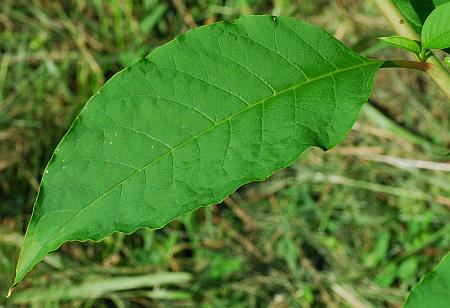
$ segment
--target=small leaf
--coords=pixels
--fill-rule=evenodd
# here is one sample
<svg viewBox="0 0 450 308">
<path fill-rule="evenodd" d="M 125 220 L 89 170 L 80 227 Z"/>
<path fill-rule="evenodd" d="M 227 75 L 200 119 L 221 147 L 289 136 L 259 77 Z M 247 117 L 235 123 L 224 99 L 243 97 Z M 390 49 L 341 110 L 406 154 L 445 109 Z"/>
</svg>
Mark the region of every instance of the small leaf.
<svg viewBox="0 0 450 308">
<path fill-rule="evenodd" d="M 450 47 L 450 3 L 446 3 L 439 6 L 429 15 L 424 24 L 421 37 L 422 37 L 422 49 L 442 49 Z"/>
<path fill-rule="evenodd" d="M 413 52 L 417 55 L 421 54 L 420 53 L 420 48 L 419 44 L 415 41 L 405 37 L 401 36 L 391 36 L 389 37 L 381 37 L 379 38 L 382 42 L 395 47 L 408 50 Z"/>
<path fill-rule="evenodd" d="M 448 253 L 441 261 L 434 270 L 425 276 L 412 290 L 406 300 L 404 307 L 407 308 L 422 308 L 420 307 L 435 308 L 448 307 L 450 300 L 450 253 Z"/>
<path fill-rule="evenodd" d="M 130 233 L 141 227 L 160 228 L 181 215 L 201 207 L 220 202 L 244 183 L 266 178 L 276 171 L 292 163 L 308 147 L 317 146 L 327 150 L 342 141 L 355 122 L 361 108 L 369 96 L 375 73 L 383 62 L 370 60 L 358 55 L 321 29 L 304 22 L 287 17 L 249 16 L 231 22 L 222 22 L 194 29 L 168 43 L 114 76 L 88 102 L 56 149 L 45 171 L 18 262 L 15 283 L 19 282 L 45 255 L 71 240 L 99 240 L 116 231 Z"/>
</svg>

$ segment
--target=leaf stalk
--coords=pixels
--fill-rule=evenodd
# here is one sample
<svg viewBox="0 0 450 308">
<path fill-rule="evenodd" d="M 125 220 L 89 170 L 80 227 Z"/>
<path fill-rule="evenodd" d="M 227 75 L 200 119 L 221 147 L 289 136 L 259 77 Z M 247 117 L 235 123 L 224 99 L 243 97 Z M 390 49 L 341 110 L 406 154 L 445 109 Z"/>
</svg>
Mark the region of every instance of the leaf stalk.
<svg viewBox="0 0 450 308">
<path fill-rule="evenodd" d="M 430 63 L 426 62 L 422 62 L 403 60 L 387 60 L 382 64 L 381 68 L 404 68 L 420 70 L 426 72 L 428 72 L 434 66 Z"/>
</svg>

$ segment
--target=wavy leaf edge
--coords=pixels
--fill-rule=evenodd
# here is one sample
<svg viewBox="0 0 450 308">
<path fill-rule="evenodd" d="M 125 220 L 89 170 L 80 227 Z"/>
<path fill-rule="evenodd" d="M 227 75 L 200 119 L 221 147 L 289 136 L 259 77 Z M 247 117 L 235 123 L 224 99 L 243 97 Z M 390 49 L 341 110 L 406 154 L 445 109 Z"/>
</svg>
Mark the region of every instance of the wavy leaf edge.
<svg viewBox="0 0 450 308">
<path fill-rule="evenodd" d="M 254 178 L 246 181 L 240 184 L 236 187 L 225 193 L 225 196 L 218 199 L 214 202 L 206 205 L 202 205 L 190 210 L 175 215 L 166 221 L 157 226 L 138 226 L 129 232 L 119 231 L 113 231 L 106 235 L 99 238 L 94 238 L 76 239 L 68 240 L 49 250 L 45 255 L 60 248 L 66 242 L 85 242 L 87 241 L 100 242 L 106 237 L 117 232 L 129 235 L 143 228 L 159 229 L 163 228 L 177 218 L 188 213 L 191 213 L 202 207 L 206 207 L 212 204 L 216 204 L 221 202 L 240 187 L 252 182 L 263 181 L 279 170 L 285 168 L 290 165 L 300 157 L 305 151 L 311 147 L 321 147 L 317 144 L 311 144 L 296 157 L 286 164 L 281 167 L 274 167 L 270 174 L 259 178 Z M 142 61 L 146 61 L 149 56 L 177 40 L 182 39 L 189 34 L 214 25 L 219 24 L 233 23 L 234 22 L 220 21 L 220 22 L 191 29 L 160 46 L 151 51 L 148 55 L 116 73 L 92 96 L 88 100 L 85 105 L 74 119 L 69 128 L 56 147 L 44 170 L 44 174 L 46 173 L 49 165 L 51 165 L 60 145 L 65 141 L 66 137 L 76 124 L 80 116 L 85 109 L 103 90 L 110 83 L 119 75 L 125 72 Z M 374 76 L 379 67 L 384 63 L 384 61 L 372 60 L 359 56 L 365 59 L 367 63 L 347 68 L 341 71 L 332 72 L 327 76 L 324 75 L 306 82 L 315 81 L 325 77 L 340 73 L 347 69 L 349 70 L 360 67 L 373 65 L 375 67 L 373 74 L 369 79 L 370 85 L 370 89 L 372 89 L 374 80 Z M 19 257 L 19 262 L 25 262 L 29 265 L 25 271 L 19 271 L 19 267 L 16 268 L 16 276 L 12 288 L 22 281 L 26 274 L 31 271 L 36 264 L 44 258 L 38 257 L 38 261 L 32 260 L 28 262 L 21 260 L 23 257 L 23 248 Z M 301 20 L 289 17 L 275 17 L 268 15 L 251 15 L 234 20 L 236 21 L 241 20 L 246 18 L 257 17 L 284 18 L 299 21 Z M 342 139 L 321 149 L 325 151 L 333 147 L 344 139 L 350 130 L 349 128 L 343 135 Z M 42 180 L 40 183 L 36 201 L 33 206 L 32 218 L 35 210 L 36 203 L 41 191 Z M 276 94 L 277 95 L 289 91 L 293 88 L 299 87 L 305 84 L 299 84 L 281 91 Z M 25 237 L 26 239 L 29 232 L 29 227 L 32 219 L 30 219 Z M 317 26 L 311 25 L 322 31 L 325 31 Z M 358 113 L 360 113 L 363 104 L 359 108 Z M 365 99 L 369 99 L 370 91 Z M 312 25 L 306 22 L 300 21 L 306 24 Z M 264 101 L 273 96 L 263 99 Z M 254 105 L 249 106 L 254 108 Z"/>
</svg>

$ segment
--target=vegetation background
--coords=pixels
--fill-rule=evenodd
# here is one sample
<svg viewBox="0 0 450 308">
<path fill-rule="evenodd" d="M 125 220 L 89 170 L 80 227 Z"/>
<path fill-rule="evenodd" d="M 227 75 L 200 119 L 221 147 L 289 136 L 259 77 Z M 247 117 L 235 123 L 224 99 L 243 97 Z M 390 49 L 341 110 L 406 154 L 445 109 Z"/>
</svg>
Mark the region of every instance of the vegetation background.
<svg viewBox="0 0 450 308">
<path fill-rule="evenodd" d="M 232 307 L 341 307 L 400 306 L 409 289 L 450 249 L 450 168 L 448 162 L 450 139 L 449 102 L 423 73 L 397 69 L 381 70 L 377 77 L 375 89 L 359 120 L 343 144 L 326 153 L 318 149 L 310 149 L 292 166 L 274 175 L 267 181 L 245 186 L 220 204 L 186 215 L 161 230 L 142 229 L 130 236 L 116 234 L 99 243 L 68 243 L 45 259 L 15 291 L 10 302 L 4 298 L 13 279 L 14 269 L 24 232 L 31 213 L 42 171 L 57 143 L 89 97 L 113 74 L 189 28 L 222 20 L 230 20 L 246 14 L 266 14 L 296 16 L 322 27 L 354 49 L 370 57 L 408 58 L 407 53 L 377 43 L 377 37 L 393 34 L 391 28 L 371 1 L 343 0 L 170 0 L 166 1 L 96 0 L 89 1 L 1 0 L 0 5 L 0 307 L 34 303 L 50 306 L 83 307 L 193 306 Z"/>
</svg>

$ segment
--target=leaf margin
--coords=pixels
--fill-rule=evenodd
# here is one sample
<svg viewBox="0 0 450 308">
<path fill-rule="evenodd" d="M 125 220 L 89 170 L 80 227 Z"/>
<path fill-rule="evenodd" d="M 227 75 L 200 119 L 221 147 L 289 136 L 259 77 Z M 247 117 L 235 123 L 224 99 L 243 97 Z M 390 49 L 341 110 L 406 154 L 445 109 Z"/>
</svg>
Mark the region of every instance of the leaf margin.
<svg viewBox="0 0 450 308">
<path fill-rule="evenodd" d="M 52 163 L 54 156 L 58 151 L 58 147 L 65 139 L 65 138 L 75 124 L 80 115 L 88 105 L 90 101 L 100 94 L 102 90 L 108 83 L 112 81 L 115 76 L 124 72 L 137 63 L 136 61 L 134 64 L 121 70 L 109 79 L 94 95 L 89 98 L 84 107 L 76 117 L 65 134 L 60 141 L 47 164 L 44 170 L 44 174 L 47 170 L 48 166 Z M 105 237 L 118 232 L 129 235 L 141 228 L 149 228 L 145 226 L 138 226 L 130 232 L 114 231 L 98 239 L 90 238 L 79 240 L 77 239 L 64 241 L 69 242 L 75 241 L 82 242 L 89 241 L 98 242 L 104 239 Z M 191 29 L 153 50 L 147 57 L 158 50 L 191 32 L 196 31 L 202 28 L 212 26 L 210 25 L 206 25 L 193 29 Z M 374 75 L 383 63 L 383 61 L 364 58 L 368 63 L 362 66 L 374 65 L 374 69 L 373 76 L 371 76 L 371 84 L 370 89 L 372 89 Z M 29 263 L 35 263 L 30 266 L 28 270 L 22 272 L 16 275 L 12 288 L 14 287 L 21 281 L 22 281 L 26 274 L 32 270 L 34 266 L 42 260 L 42 257 L 38 261 Z M 266 179 L 281 168 L 277 168 L 268 175 L 262 178 L 249 180 L 249 181 L 241 183 L 238 187 L 240 187 L 251 182 L 258 181 L 262 181 Z M 176 215 L 157 227 L 151 229 L 159 229 L 164 227 L 175 219 L 182 215 Z M 334 144 L 329 147 L 324 148 L 323 150 L 327 150 L 343 140 L 350 130 L 347 130 L 343 135 L 343 137 Z M 255 15 L 251 16 L 240 17 L 239 19 L 257 16 L 260 17 L 262 16 L 274 18 L 273 16 L 265 15 Z M 204 205 L 185 212 L 186 214 L 194 211 L 201 207 L 205 207 L 210 205 Z M 297 157 L 280 169 L 282 169 L 290 165 L 299 158 Z M 64 243 L 60 243 L 56 248 L 48 251 L 45 255 L 50 252 L 58 249 Z M 215 24 L 229 23 L 230 22 L 222 21 Z M 41 185 L 44 181 L 41 181 L 39 187 L 39 192 L 41 189 Z M 19 260 L 22 256 L 23 249 L 21 250 Z M 33 213 L 35 210 L 36 202 L 33 207 Z M 362 105 L 359 108 L 358 114 L 361 111 Z M 324 30 L 314 25 L 317 29 Z M 370 90 L 366 99 L 367 100 L 370 94 Z M 228 195 L 237 189 L 237 188 L 231 191 Z M 28 226 L 29 226 L 32 220 L 30 219 Z M 221 200 L 226 199 L 225 195 Z M 357 66 L 348 69 L 357 68 Z M 341 71 L 333 73 L 340 73 Z M 322 76 L 318 79 L 324 78 Z M 29 230 L 27 227 L 27 234 Z M 291 89 L 285 89 L 286 91 Z"/>
</svg>

